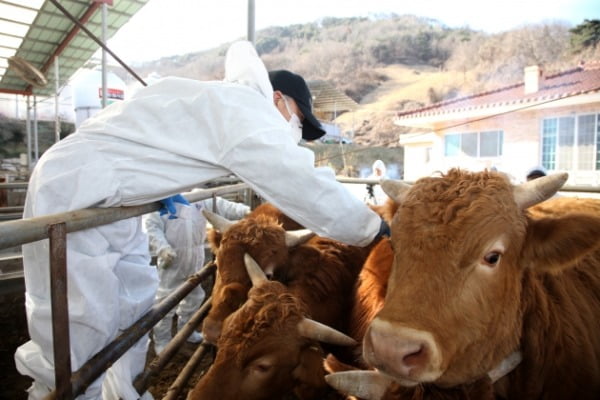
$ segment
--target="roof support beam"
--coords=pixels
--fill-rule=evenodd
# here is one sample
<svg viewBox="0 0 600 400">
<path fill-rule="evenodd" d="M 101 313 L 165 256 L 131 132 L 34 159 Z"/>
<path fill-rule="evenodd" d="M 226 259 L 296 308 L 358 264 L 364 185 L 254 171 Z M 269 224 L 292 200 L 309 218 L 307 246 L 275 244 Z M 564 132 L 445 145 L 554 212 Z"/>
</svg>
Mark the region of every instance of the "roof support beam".
<svg viewBox="0 0 600 400">
<path fill-rule="evenodd" d="M 92 2 L 90 6 L 79 20 L 76 19 L 65 9 L 55 0 L 50 0 L 65 16 L 73 21 L 75 25 L 60 44 L 52 55 L 48 59 L 41 69 L 42 73 L 46 73 L 48 69 L 53 62 L 55 57 L 60 55 L 77 34 L 82 26 L 86 23 L 100 6 L 101 4 L 96 2 Z"/>
<path fill-rule="evenodd" d="M 61 12 L 75 23 L 78 29 L 82 30 L 103 49 L 108 53 L 124 68 L 139 81 L 142 85 L 147 86 L 146 82 L 140 77 L 124 62 L 113 52 L 99 39 L 90 31 L 82 24 L 86 21 L 80 22 L 68 12 L 64 7 L 59 4 L 57 0 L 50 0 L 50 2 L 56 6 Z M 94 11 L 103 3 L 97 2 L 93 2 L 88 11 L 93 8 Z M 53 56 L 60 55 L 59 51 L 63 51 L 61 47 L 59 47 L 56 52 Z M 47 69 L 52 59 L 52 57 L 44 68 Z M 89 15 L 86 20 L 87 21 L 93 12 Z M 88 14 L 87 10 L 84 16 Z"/>
</svg>

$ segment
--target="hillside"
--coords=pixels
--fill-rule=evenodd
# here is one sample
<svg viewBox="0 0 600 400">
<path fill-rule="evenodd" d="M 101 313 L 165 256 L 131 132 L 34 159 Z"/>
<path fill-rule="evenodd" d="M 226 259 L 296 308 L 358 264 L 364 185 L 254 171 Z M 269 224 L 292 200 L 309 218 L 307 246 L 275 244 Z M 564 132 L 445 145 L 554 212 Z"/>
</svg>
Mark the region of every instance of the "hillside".
<svg viewBox="0 0 600 400">
<path fill-rule="evenodd" d="M 528 26 L 496 34 L 490 34 L 465 28 L 451 29 L 436 20 L 408 15 L 383 15 L 376 19 L 360 18 L 327 18 L 307 24 L 268 28 L 257 32 L 256 48 L 268 69 L 286 68 L 302 74 L 307 80 L 327 80 L 360 104 L 359 111 L 339 115 L 336 121 L 344 131 L 353 135 L 355 143 L 372 146 L 395 146 L 399 131 L 392 123 L 391 118 L 395 112 L 470 93 L 486 90 L 522 80 L 523 68 L 529 65 L 541 65 L 547 72 L 570 68 L 583 59 L 600 59 L 596 32 L 583 46 L 581 31 L 561 23 L 551 23 Z M 142 77 L 152 72 L 201 79 L 222 79 L 224 57 L 228 43 L 212 50 L 162 59 L 135 67 Z M 593 20 L 579 26 L 596 28 L 600 22 Z"/>
<path fill-rule="evenodd" d="M 395 64 L 375 69 L 378 74 L 385 77 L 385 81 L 361 99 L 359 109 L 354 112 L 347 112 L 338 117 L 335 122 L 340 126 L 343 132 L 353 132 L 355 143 L 364 145 L 395 146 L 401 129 L 392 123 L 393 114 L 400 110 L 413 108 L 428 104 L 431 100 L 431 87 L 442 93 L 447 93 L 457 87 L 465 86 L 464 77 L 453 72 L 443 71 L 430 66 L 410 66 Z"/>
<path fill-rule="evenodd" d="M 382 15 L 376 18 L 327 18 L 306 24 L 267 28 L 256 33 L 256 48 L 268 69 L 289 69 L 301 74 L 308 80 L 327 80 L 358 103 L 359 107 L 355 112 L 339 114 L 335 122 L 358 146 L 379 147 L 396 147 L 400 128 L 391 123 L 394 113 L 463 95 L 499 87 L 521 81 L 524 66 L 540 64 L 547 74 L 571 68 L 583 60 L 600 60 L 600 20 L 585 21 L 575 28 L 558 22 L 527 26 L 496 34 L 490 34 L 465 28 L 448 28 L 436 20 L 408 15 Z M 132 67 L 142 78 L 154 73 L 204 80 L 222 79 L 225 52 L 230 44 L 226 43 L 211 50 L 164 58 Z M 23 137 L 25 133 L 21 123 L 0 121 L 0 157 L 17 157 L 24 147 Z M 124 70 L 116 67 L 114 71 L 130 84 L 135 80 Z M 45 148 L 45 139 L 41 139 L 40 150 Z"/>
</svg>

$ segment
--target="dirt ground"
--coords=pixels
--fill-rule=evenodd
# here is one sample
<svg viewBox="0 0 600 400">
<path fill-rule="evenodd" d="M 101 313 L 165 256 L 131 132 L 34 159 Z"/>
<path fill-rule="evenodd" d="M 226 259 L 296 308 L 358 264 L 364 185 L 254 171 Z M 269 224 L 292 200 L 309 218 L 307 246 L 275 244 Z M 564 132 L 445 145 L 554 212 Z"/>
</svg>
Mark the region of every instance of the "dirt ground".
<svg viewBox="0 0 600 400">
<path fill-rule="evenodd" d="M 27 400 L 26 389 L 31 385 L 31 379 L 18 373 L 14 361 L 14 353 L 17 347 L 29 340 L 26 322 L 23 292 L 19 292 L 0 296 L 0 372 L 0 400 Z M 149 390 L 153 395 L 155 399 L 161 399 L 167 393 L 168 389 L 195 350 L 197 345 L 186 343 L 161 372 L 160 374 L 151 380 Z M 212 361 L 212 354 L 207 354 L 189 381 L 179 398 L 184 400 L 189 391 L 210 365 Z M 154 351 L 150 348 L 148 356 L 149 363 L 154 356 Z"/>
<path fill-rule="evenodd" d="M 27 398 L 25 390 L 30 386 L 32 380 L 27 377 L 20 375 L 16 370 L 14 359 L 14 353 L 17 347 L 25 342 L 29 339 L 27 330 L 24 301 L 24 292 L 13 293 L 0 296 L 0 372 L 0 399 L 13 400 L 21 400 Z"/>
</svg>

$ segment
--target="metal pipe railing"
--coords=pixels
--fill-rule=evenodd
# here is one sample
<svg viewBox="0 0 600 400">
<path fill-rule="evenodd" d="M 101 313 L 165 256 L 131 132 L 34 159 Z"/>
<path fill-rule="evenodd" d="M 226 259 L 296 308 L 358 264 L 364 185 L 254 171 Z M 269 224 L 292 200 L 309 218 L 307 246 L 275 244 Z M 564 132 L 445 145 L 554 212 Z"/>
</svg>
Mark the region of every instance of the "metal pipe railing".
<svg viewBox="0 0 600 400">
<path fill-rule="evenodd" d="M 126 207 L 84 209 L 44 216 L 0 223 L 0 249 L 8 248 L 43 239 L 50 238 L 50 253 L 51 301 L 53 325 L 52 330 L 56 389 L 48 395 L 47 399 L 63 398 L 70 399 L 80 394 L 110 366 L 144 335 L 207 276 L 212 273 L 211 268 L 206 268 L 191 277 L 177 290 L 160 303 L 156 305 L 145 315 L 106 347 L 89 360 L 77 371 L 72 374 L 70 359 L 69 320 L 68 312 L 66 252 L 67 244 L 67 233 L 91 228 L 156 211 L 162 207 L 160 201 L 148 204 Z M 247 184 L 241 184 L 198 190 L 184 195 L 188 201 L 193 202 L 219 195 L 247 189 Z"/>
<path fill-rule="evenodd" d="M 147 390 L 150 380 L 158 374 L 163 369 L 176 353 L 183 343 L 184 344 L 190 335 L 202 321 L 209 310 L 211 306 L 212 297 L 209 297 L 200 308 L 184 326 L 173 338 L 160 354 L 152 361 L 142 373 L 135 378 L 134 386 L 138 393 L 143 393 Z M 208 264 L 215 266 L 212 262 Z"/>
<path fill-rule="evenodd" d="M 64 389 L 57 386 L 56 390 L 49 394 L 45 400 L 68 398 L 73 398 L 83 393 L 88 386 L 93 382 L 111 365 L 117 360 L 132 346 L 147 333 L 173 308 L 190 292 L 215 271 L 216 267 L 214 264 L 209 264 L 200 271 L 190 277 L 179 287 L 162 301 L 152 307 L 148 312 L 132 325 L 121 333 L 118 337 L 90 359 L 79 369 L 72 373 L 69 381 L 73 396 L 62 396 L 61 393 L 65 393 Z"/>
<path fill-rule="evenodd" d="M 22 213 L 24 209 L 24 207 L 22 206 L 7 206 L 5 207 L 0 207 L 0 213 L 15 213 L 17 212 Z"/>
<path fill-rule="evenodd" d="M 91 208 L 54 214 L 40 217 L 28 218 L 0 223 L 0 249 L 7 248 L 47 238 L 47 226 L 65 222 L 68 233 L 108 224 L 116 221 L 141 215 L 156 211 L 162 206 L 158 201 L 150 204 L 135 206 L 104 208 Z M 208 198 L 214 195 L 219 195 L 238 191 L 248 188 L 246 184 L 241 183 L 233 185 L 208 189 L 201 189 L 184 195 L 188 201 L 193 202 Z"/>
<path fill-rule="evenodd" d="M 559 189 L 559 192 L 565 192 L 588 193 L 600 193 L 600 185 L 576 186 L 578 185 L 565 185 Z M 337 176 L 336 178 L 338 182 L 342 183 L 361 184 L 378 184 L 381 182 L 377 179 L 361 178 L 356 178 Z M 412 184 L 415 182 L 403 181 L 408 184 Z"/>
<path fill-rule="evenodd" d="M 171 385 L 162 400 L 176 400 L 186 384 L 206 354 L 213 346 L 209 344 L 202 343 L 196 350 L 185 366 L 175 380 Z"/>
<path fill-rule="evenodd" d="M 27 189 L 28 185 L 28 183 L 26 182 L 14 182 L 12 183 L 0 183 L 0 189 Z"/>
<path fill-rule="evenodd" d="M 67 288 L 67 258 L 66 223 L 58 223 L 48 227 L 50 260 L 50 281 L 52 322 L 53 350 L 55 370 L 55 384 L 60 398 L 72 398 L 72 392 L 70 383 L 71 371 L 69 323 Z"/>
</svg>

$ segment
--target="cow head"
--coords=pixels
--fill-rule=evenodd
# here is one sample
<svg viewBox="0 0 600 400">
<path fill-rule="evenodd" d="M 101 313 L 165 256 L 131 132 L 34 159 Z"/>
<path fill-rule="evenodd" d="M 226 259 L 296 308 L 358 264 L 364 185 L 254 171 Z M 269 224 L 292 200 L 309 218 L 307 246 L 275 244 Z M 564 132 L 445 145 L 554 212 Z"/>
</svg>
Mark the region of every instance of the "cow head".
<svg viewBox="0 0 600 400">
<path fill-rule="evenodd" d="M 434 382 L 441 386 L 450 386 L 475 380 L 483 376 L 510 354 L 519 349 L 522 320 L 522 287 L 529 274 L 564 268 L 598 247 L 600 219 L 588 215 L 566 216 L 559 218 L 531 219 L 525 209 L 552 196 L 566 182 L 567 174 L 558 174 L 514 187 L 503 174 L 486 171 L 475 174 L 452 169 L 444 176 L 419 179 L 412 187 L 389 181 L 382 184 L 389 196 L 395 199 L 399 207 L 393 219 L 391 241 L 394 252 L 394 259 L 384 306 L 372 322 L 363 341 L 363 356 L 368 363 L 403 385 L 409 386 L 424 382 Z"/>
<path fill-rule="evenodd" d="M 187 399 L 245 399 L 254 400 L 279 398 L 292 390 L 300 399 L 313 398 L 328 388 L 324 380 L 323 354 L 318 341 L 322 341 L 340 345 L 350 345 L 355 344 L 354 340 L 332 329 L 305 318 L 305 311 L 303 303 L 290 293 L 284 285 L 275 281 L 268 281 L 258 266 L 250 257 L 245 256 L 254 287 L 249 291 L 247 302 L 224 321 L 222 333 L 217 342 L 218 350 L 214 363 L 189 395 Z"/>
<path fill-rule="evenodd" d="M 307 240 L 315 234 L 307 230 L 285 231 L 277 219 L 270 215 L 251 215 L 235 223 L 203 209 L 206 217 L 221 234 L 218 248 L 214 248 L 216 256 L 217 272 L 212 294 L 212 307 L 204 321 L 202 330 L 206 340 L 211 343 L 216 343 L 224 319 L 244 303 L 251 284 L 244 266 L 243 255 L 248 253 L 261 264 L 268 275 L 272 276 L 285 266 L 288 260 L 288 248 Z"/>
</svg>

